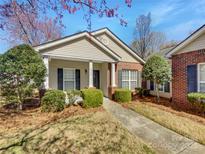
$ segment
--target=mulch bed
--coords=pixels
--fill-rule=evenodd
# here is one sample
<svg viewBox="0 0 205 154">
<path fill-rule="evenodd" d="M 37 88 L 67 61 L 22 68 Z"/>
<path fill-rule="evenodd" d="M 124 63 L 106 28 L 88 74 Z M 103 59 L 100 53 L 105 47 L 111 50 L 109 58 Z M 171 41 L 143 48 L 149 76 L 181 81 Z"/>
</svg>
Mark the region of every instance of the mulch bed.
<svg viewBox="0 0 205 154">
<path fill-rule="evenodd" d="M 23 111 L 17 111 L 13 104 L 11 104 L 0 108 L 0 135 L 3 133 L 8 132 L 6 133 L 14 132 L 19 130 L 42 126 L 51 122 L 57 121 L 57 120 L 65 118 L 76 115 L 78 115 L 100 111 L 104 111 L 103 107 L 85 109 L 80 106 L 72 106 L 65 108 L 62 112 L 50 113 L 45 113 L 41 112 L 39 105 L 35 107 L 31 105 L 27 105 L 30 107 L 25 107 L 25 105 Z"/>
<path fill-rule="evenodd" d="M 137 96 L 135 96 L 135 97 L 131 103 L 127 104 L 123 104 L 124 107 L 129 108 L 132 106 L 134 107 L 138 103 L 144 103 L 153 107 L 156 107 L 160 109 L 174 114 L 180 116 L 185 117 L 200 123 L 205 124 L 205 113 L 200 112 L 196 109 L 194 108 L 188 109 L 190 110 L 185 110 L 179 107 L 168 99 L 162 98 L 160 98 L 160 102 L 157 103 L 155 99 L 155 97 L 151 96 L 142 98 Z"/>
</svg>

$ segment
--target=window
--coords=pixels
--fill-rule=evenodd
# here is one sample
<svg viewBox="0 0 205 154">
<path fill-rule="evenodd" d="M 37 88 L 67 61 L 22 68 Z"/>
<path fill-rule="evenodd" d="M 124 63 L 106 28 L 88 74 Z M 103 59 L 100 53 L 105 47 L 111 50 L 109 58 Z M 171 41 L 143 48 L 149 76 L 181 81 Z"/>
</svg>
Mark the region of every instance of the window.
<svg viewBox="0 0 205 154">
<path fill-rule="evenodd" d="M 205 63 L 201 63 L 203 64 L 199 64 L 198 67 L 198 91 L 201 92 L 205 92 Z"/>
<path fill-rule="evenodd" d="M 138 83 L 138 77 L 139 73 L 136 71 L 128 70 L 122 70 L 122 88 L 126 88 L 132 90 L 133 90 L 137 87 L 138 87 L 140 80 Z"/>
<path fill-rule="evenodd" d="M 75 69 L 63 69 L 63 90 L 71 90 L 75 89 Z"/>
<path fill-rule="evenodd" d="M 164 92 L 170 92 L 170 83 L 168 82 L 163 83 L 165 84 L 160 84 L 159 87 L 159 91 Z"/>
<path fill-rule="evenodd" d="M 159 87 L 159 91 L 164 92 L 168 92 L 169 94 L 170 90 L 170 82 L 165 82 L 164 84 L 160 84 Z M 150 90 L 155 90 L 156 84 L 154 82 L 150 82 Z"/>
</svg>

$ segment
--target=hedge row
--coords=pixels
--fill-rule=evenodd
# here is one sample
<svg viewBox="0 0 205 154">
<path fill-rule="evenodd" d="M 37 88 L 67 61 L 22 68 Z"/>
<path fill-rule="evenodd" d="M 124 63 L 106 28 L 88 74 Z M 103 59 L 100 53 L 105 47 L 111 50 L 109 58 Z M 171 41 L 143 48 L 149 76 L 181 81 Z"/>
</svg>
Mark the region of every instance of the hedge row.
<svg viewBox="0 0 205 154">
<path fill-rule="evenodd" d="M 64 109 L 65 105 L 66 95 L 64 91 L 60 90 L 48 90 L 42 98 L 41 109 L 44 112 L 56 112 L 61 111 Z M 82 106 L 86 108 L 93 107 L 98 107 L 102 105 L 103 101 L 103 93 L 101 90 L 97 89 L 83 89 L 80 91 L 69 91 L 67 92 L 67 96 L 69 99 L 70 100 L 77 95 L 80 96 L 82 96 L 83 100 L 83 102 Z"/>
</svg>

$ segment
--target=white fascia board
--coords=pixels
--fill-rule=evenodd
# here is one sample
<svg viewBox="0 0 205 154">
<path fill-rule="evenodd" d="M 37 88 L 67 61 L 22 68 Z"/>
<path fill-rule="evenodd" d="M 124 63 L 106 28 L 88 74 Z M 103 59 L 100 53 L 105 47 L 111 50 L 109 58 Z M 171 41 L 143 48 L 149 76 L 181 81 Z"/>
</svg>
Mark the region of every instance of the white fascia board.
<svg viewBox="0 0 205 154">
<path fill-rule="evenodd" d="M 193 41 L 197 38 L 202 34 L 204 33 L 205 29 L 205 27 L 203 27 L 203 28 L 196 32 L 191 35 L 193 36 L 191 36 L 180 43 L 179 44 L 178 46 L 177 46 L 169 52 L 168 52 L 166 56 L 167 58 L 171 58 L 171 56 L 175 54 L 180 50 Z"/>
</svg>

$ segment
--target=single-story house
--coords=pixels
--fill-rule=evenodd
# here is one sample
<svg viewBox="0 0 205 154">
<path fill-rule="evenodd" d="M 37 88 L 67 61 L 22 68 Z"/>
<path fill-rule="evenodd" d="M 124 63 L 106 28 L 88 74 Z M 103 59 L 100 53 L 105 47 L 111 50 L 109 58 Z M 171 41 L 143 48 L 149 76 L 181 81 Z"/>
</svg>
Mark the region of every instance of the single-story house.
<svg viewBox="0 0 205 154">
<path fill-rule="evenodd" d="M 111 97 L 115 88 L 118 87 L 127 88 L 133 90 L 137 87 L 141 87 L 141 72 L 145 61 L 139 56 L 120 39 L 107 28 L 104 28 L 91 32 L 84 31 L 76 34 L 52 41 L 34 47 L 34 49 L 42 55 L 45 64 L 47 69 L 47 76 L 45 82 L 45 88 L 59 89 L 64 90 L 81 89 L 87 87 L 95 87 L 103 90 L 104 96 Z"/>
<path fill-rule="evenodd" d="M 189 104 L 187 98 L 187 94 L 191 92 L 205 92 L 205 25 L 201 27 L 180 43 L 174 48 L 167 53 L 167 57 L 171 58 L 172 62 L 172 98 L 173 102 L 175 102 L 179 105 L 185 107 L 189 107 Z"/>
<path fill-rule="evenodd" d="M 159 86 L 159 96 L 161 97 L 170 99 L 172 96 L 172 82 L 170 81 L 171 82 L 166 82 L 160 85 Z M 169 60 L 166 56 L 167 53 L 172 49 L 173 49 L 173 46 L 169 47 L 167 47 L 162 49 L 158 52 L 157 53 L 166 59 L 170 65 L 171 67 L 172 63 L 170 58 Z M 146 84 L 146 88 L 150 90 L 150 94 L 156 96 L 156 90 L 155 92 L 156 87 L 155 83 L 151 81 L 148 80 Z"/>
</svg>

